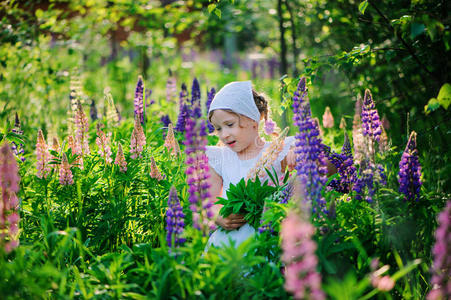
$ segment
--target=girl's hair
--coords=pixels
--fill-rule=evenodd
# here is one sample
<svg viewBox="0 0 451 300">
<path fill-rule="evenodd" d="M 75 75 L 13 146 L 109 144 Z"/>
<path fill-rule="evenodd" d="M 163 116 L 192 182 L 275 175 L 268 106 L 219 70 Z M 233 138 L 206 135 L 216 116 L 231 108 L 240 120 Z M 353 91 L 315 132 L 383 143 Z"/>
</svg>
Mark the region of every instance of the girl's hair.
<svg viewBox="0 0 451 300">
<path fill-rule="evenodd" d="M 252 92 L 254 101 L 260 113 L 260 119 L 264 119 L 267 120 L 268 118 L 269 113 L 268 102 L 265 98 L 263 94 L 260 94 L 257 92 L 252 88 Z M 239 114 L 230 109 L 221 109 L 227 112 L 232 113 L 237 115 L 239 119 L 239 124 L 241 119 Z M 214 111 L 213 111 L 209 113 L 208 119 L 211 123 L 211 118 L 213 114 Z"/>
</svg>

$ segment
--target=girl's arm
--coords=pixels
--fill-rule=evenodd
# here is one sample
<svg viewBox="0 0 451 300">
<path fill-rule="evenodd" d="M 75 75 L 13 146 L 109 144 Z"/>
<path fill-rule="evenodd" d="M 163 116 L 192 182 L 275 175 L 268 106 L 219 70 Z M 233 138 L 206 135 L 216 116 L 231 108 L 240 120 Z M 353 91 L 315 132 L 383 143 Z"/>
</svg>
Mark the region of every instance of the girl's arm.
<svg viewBox="0 0 451 300">
<path fill-rule="evenodd" d="M 222 205 L 216 203 L 213 207 L 214 217 L 215 223 L 223 228 L 227 230 L 237 229 L 246 223 L 243 215 L 232 214 L 225 218 L 219 215 L 219 212 L 222 206 Z M 209 191 L 212 202 L 217 202 L 217 197 L 222 195 L 223 182 L 222 177 L 210 166 L 209 171 L 210 169 L 210 176 L 208 180 L 210 186 Z"/>
</svg>

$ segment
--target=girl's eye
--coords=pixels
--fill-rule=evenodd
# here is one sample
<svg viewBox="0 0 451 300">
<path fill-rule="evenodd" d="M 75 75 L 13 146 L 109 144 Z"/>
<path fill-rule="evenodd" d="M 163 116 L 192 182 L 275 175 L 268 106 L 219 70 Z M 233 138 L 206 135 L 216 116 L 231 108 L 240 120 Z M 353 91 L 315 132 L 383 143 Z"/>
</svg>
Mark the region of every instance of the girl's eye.
<svg viewBox="0 0 451 300">
<path fill-rule="evenodd" d="M 229 127 L 231 127 L 235 124 L 231 123 L 226 125 Z"/>
<path fill-rule="evenodd" d="M 222 129 L 220 128 L 216 128 L 216 131 L 220 131 Z"/>
</svg>

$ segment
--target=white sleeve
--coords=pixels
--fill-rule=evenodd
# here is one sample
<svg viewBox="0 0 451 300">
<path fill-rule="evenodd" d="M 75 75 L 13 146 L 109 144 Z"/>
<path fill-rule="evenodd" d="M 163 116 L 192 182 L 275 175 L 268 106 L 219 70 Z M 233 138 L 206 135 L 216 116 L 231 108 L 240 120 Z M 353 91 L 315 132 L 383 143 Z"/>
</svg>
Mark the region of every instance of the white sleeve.
<svg viewBox="0 0 451 300">
<path fill-rule="evenodd" d="M 214 146 L 206 146 L 206 154 L 208 158 L 209 165 L 215 170 L 218 175 L 222 177 L 222 164 L 223 160 L 222 147 Z"/>
<path fill-rule="evenodd" d="M 276 160 L 276 162 L 281 162 L 285 157 L 288 153 L 290 149 L 293 145 L 294 148 L 295 144 L 295 140 L 296 142 L 295 136 L 289 136 L 285 138 L 284 142 L 284 146 L 280 153 L 279 154 Z"/>
</svg>

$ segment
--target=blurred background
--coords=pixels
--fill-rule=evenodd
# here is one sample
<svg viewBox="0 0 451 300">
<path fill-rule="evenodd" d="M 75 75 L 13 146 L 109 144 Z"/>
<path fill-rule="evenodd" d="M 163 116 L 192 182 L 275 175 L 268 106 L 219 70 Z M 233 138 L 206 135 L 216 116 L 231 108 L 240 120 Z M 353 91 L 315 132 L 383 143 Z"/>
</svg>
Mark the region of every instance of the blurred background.
<svg viewBox="0 0 451 300">
<path fill-rule="evenodd" d="M 34 141 L 38 128 L 64 136 L 67 131 L 66 113 L 70 108 L 71 93 L 82 99 L 87 110 L 95 103 L 100 116 L 104 108 L 104 89 L 109 88 L 120 113 L 126 117 L 132 117 L 134 90 L 138 75 L 142 75 L 152 103 L 148 111 L 158 116 L 164 112 L 174 120 L 178 114 L 177 106 L 167 101 L 166 88 L 168 78 L 175 78 L 178 92 L 182 83 L 186 83 L 189 90 L 194 76 L 199 80 L 202 90 L 202 102 L 206 100 L 207 89 L 218 89 L 231 80 L 252 80 L 257 90 L 265 93 L 270 98 L 274 119 L 285 125 L 291 123 L 289 108 L 293 85 L 301 75 L 308 78 L 313 115 L 321 118 L 326 106 L 330 106 L 337 126 L 343 116 L 349 129 L 352 125 L 355 99 L 367 88 L 371 90 L 380 116 L 386 119 L 386 129 L 394 147 L 403 148 L 411 130 L 417 131 L 419 150 L 423 164 L 434 168 L 436 178 L 427 178 L 437 184 L 439 191 L 449 189 L 451 126 L 450 44 L 450 4 L 444 0 L 399 0 L 377 1 L 342 0 L 331 1 L 319 0 L 228 0 L 214 1 L 76 0 L 70 1 L 56 0 L 0 1 L 0 117 L 3 133 L 11 129 L 16 111 L 20 117 L 25 136 Z"/>
</svg>

